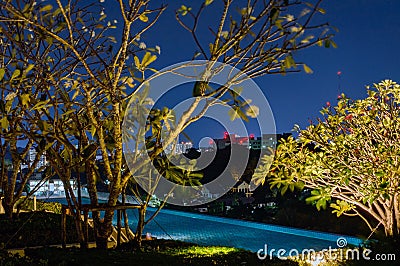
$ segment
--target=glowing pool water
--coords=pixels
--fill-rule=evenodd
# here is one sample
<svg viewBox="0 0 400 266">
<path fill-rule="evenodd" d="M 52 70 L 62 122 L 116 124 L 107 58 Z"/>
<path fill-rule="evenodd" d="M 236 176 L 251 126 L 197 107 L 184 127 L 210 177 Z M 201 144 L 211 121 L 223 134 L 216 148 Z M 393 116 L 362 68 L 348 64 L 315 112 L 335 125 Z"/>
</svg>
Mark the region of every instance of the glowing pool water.
<svg viewBox="0 0 400 266">
<path fill-rule="evenodd" d="M 337 242 L 338 238 L 345 239 L 347 245 L 352 245 L 357 246 L 362 243 L 361 239 L 354 237 L 287 227 L 246 221 L 200 214 L 164 209 L 145 227 L 144 234 L 150 233 L 153 237 L 185 241 L 205 245 L 217 245 L 241 248 L 255 252 L 264 248 L 267 244 L 269 250 L 274 249 L 283 249 L 287 250 L 296 249 L 300 251 L 303 249 L 313 249 L 317 251 L 330 248 L 334 249 L 338 247 Z M 137 210 L 128 210 L 129 223 L 132 230 L 135 231 L 138 217 Z M 155 209 L 149 208 L 146 216 L 149 218 Z M 51 200 L 65 203 L 65 199 Z M 84 199 L 84 203 L 88 203 L 88 199 Z M 116 216 L 113 221 L 116 223 Z"/>
</svg>

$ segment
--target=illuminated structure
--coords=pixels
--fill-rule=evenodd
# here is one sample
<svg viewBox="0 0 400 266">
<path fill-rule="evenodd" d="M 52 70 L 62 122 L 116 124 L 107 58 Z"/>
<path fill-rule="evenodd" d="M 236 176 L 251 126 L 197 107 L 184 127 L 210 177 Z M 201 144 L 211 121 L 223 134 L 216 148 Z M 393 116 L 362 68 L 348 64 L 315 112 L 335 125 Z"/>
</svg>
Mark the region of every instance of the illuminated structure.
<svg viewBox="0 0 400 266">
<path fill-rule="evenodd" d="M 164 151 L 167 154 L 182 154 L 187 152 L 187 150 L 188 150 L 193 147 L 193 146 L 192 142 L 180 142 L 179 144 L 179 138 L 177 142 L 175 145 L 172 143 L 165 148 Z"/>
<path fill-rule="evenodd" d="M 34 162 L 37 155 L 37 152 L 35 148 L 31 148 L 28 152 L 28 165 L 24 165 L 24 164 L 20 167 L 23 169 L 30 167 L 33 163 Z M 44 152 L 40 157 L 38 162 L 35 167 L 35 170 L 39 170 L 42 167 L 46 165 L 47 165 L 46 155 Z"/>
<path fill-rule="evenodd" d="M 217 149 L 223 149 L 233 144 L 246 146 L 248 149 L 257 150 L 262 150 L 275 147 L 281 138 L 287 138 L 292 135 L 290 133 L 276 134 L 263 134 L 262 137 L 255 137 L 254 134 L 251 134 L 247 137 L 242 137 L 235 134 L 229 134 L 228 132 L 224 132 L 224 136 L 223 139 L 214 139 L 214 143 Z"/>
</svg>

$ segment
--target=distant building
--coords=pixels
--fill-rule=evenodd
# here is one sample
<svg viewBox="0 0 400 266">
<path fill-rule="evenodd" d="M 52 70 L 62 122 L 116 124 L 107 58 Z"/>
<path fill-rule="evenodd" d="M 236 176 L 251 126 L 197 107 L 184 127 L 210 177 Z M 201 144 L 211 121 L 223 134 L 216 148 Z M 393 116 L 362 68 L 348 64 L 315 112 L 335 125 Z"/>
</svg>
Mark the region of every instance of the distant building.
<svg viewBox="0 0 400 266">
<path fill-rule="evenodd" d="M 28 152 L 27 160 L 27 164 L 23 164 L 21 165 L 21 169 L 25 169 L 31 166 L 34 162 L 37 155 L 37 153 L 36 149 L 32 147 Z M 46 153 L 44 152 L 40 157 L 38 162 L 35 167 L 35 170 L 39 170 L 42 167 L 47 165 L 48 163 L 46 157 Z"/>
<path fill-rule="evenodd" d="M 249 149 L 256 150 L 262 150 L 270 148 L 274 148 L 278 143 L 281 138 L 287 138 L 292 135 L 290 133 L 276 134 L 264 134 L 260 137 L 255 137 L 254 134 L 251 134 L 247 137 L 242 137 L 235 134 L 230 134 L 225 131 L 223 139 L 214 139 L 214 147 L 219 150 L 224 149 L 232 144 L 240 145 L 245 146 Z"/>
<path fill-rule="evenodd" d="M 219 196 L 219 194 L 213 193 L 210 192 L 210 190 L 203 186 L 203 187 L 201 191 L 201 195 L 203 198 L 214 199 L 218 198 Z"/>
<path fill-rule="evenodd" d="M 249 141 L 249 148 L 255 150 L 261 150 L 275 147 L 277 144 L 277 135 L 275 134 L 263 134 L 262 137 L 260 137 L 254 138 Z"/>
<path fill-rule="evenodd" d="M 234 192 L 245 192 L 249 191 L 250 186 L 249 185 L 248 183 L 244 182 L 243 182 L 237 186 L 233 187 L 232 190 Z"/>
<path fill-rule="evenodd" d="M 192 142 L 179 142 L 179 136 L 176 142 L 177 143 L 172 143 L 163 149 L 166 154 L 173 154 L 173 155 L 186 153 L 187 151 L 188 150 L 192 148 L 193 146 Z"/>
<path fill-rule="evenodd" d="M 190 142 L 180 142 L 182 143 L 177 143 L 175 149 L 175 154 L 179 154 L 186 153 L 186 151 L 193 147 L 193 144 Z"/>
<path fill-rule="evenodd" d="M 213 147 L 200 147 L 199 150 L 201 153 L 206 152 L 214 152 L 215 150 L 215 148 Z"/>
<path fill-rule="evenodd" d="M 243 181 L 241 184 L 237 185 L 232 188 L 232 192 L 240 193 L 244 193 L 246 196 L 247 197 L 253 196 L 251 195 L 253 194 L 250 190 L 250 185 L 247 183 Z"/>
<path fill-rule="evenodd" d="M 57 177 L 53 177 L 48 180 L 44 181 L 41 173 L 37 173 L 37 174 L 31 177 L 28 182 L 30 190 L 36 189 L 33 195 L 41 197 L 48 197 L 52 196 L 52 197 L 56 196 L 61 197 L 65 196 L 65 189 L 62 180 Z M 69 180 L 70 184 L 73 189 L 76 189 L 76 185 L 75 180 Z"/>
</svg>

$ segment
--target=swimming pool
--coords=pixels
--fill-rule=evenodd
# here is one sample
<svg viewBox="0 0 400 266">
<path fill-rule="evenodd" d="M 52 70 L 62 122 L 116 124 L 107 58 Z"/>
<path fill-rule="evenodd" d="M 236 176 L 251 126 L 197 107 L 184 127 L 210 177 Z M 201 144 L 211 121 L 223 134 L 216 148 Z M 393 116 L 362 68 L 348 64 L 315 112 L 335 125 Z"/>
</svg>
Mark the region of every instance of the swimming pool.
<svg viewBox="0 0 400 266">
<path fill-rule="evenodd" d="M 220 217 L 216 217 L 202 214 L 191 213 L 164 209 L 156 216 L 155 221 L 152 221 L 146 226 L 144 231 L 150 233 L 154 236 L 161 238 L 172 238 L 176 240 L 188 241 L 204 245 L 217 245 L 238 247 L 256 252 L 267 244 L 269 249 L 283 249 L 287 250 L 296 249 L 310 249 L 321 250 L 330 246 L 337 249 L 337 238 L 344 237 L 349 245 L 358 245 L 362 243 L 360 239 L 353 237 L 313 231 L 259 223 Z M 132 229 L 135 229 L 137 219 L 134 211 L 130 211 L 129 218 Z M 150 209 L 148 217 L 155 211 Z"/>
<path fill-rule="evenodd" d="M 305 249 L 321 250 L 327 248 L 337 248 L 336 240 L 341 237 L 346 239 L 347 243 L 356 246 L 362 243 L 361 239 L 353 237 L 293 228 L 283 226 L 271 225 L 253 222 L 200 214 L 164 209 L 145 227 L 144 233 L 149 233 L 153 236 L 160 238 L 179 240 L 205 245 L 214 245 L 229 246 L 246 249 L 255 252 L 267 245 L 269 250 L 274 249 L 276 250 L 281 249 L 289 250 L 294 249 L 300 250 Z M 135 231 L 138 217 L 137 210 L 128 210 L 129 225 L 133 231 Z M 154 213 L 155 209 L 149 207 L 147 215 L 148 218 Z M 51 201 L 66 202 L 63 199 L 55 200 Z M 116 224 L 116 217 L 114 221 Z"/>
</svg>

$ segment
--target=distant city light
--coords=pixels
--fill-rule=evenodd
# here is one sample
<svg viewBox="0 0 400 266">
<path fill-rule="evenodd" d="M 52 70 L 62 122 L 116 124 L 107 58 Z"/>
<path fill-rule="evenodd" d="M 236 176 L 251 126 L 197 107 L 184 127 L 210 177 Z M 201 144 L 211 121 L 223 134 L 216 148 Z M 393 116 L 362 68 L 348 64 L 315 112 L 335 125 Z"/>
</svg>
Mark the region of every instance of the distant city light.
<svg viewBox="0 0 400 266">
<path fill-rule="evenodd" d="M 224 134 L 224 139 L 227 139 L 229 137 L 229 133 L 225 131 Z"/>
</svg>

